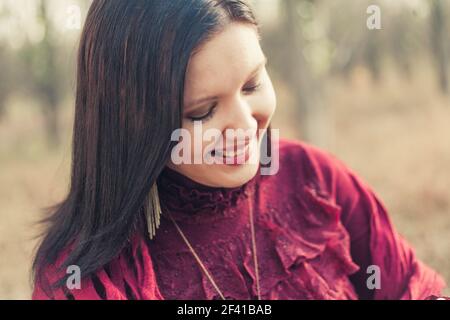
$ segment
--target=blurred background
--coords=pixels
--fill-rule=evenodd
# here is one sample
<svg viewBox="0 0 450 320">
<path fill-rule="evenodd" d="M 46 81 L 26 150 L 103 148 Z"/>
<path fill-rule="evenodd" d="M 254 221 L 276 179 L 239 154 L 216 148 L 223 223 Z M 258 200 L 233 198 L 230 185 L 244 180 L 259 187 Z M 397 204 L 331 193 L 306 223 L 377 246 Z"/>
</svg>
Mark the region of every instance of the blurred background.
<svg viewBox="0 0 450 320">
<path fill-rule="evenodd" d="M 262 46 L 269 59 L 268 67 L 278 96 L 278 109 L 272 128 L 280 128 L 281 136 L 304 140 L 332 152 L 368 182 L 385 204 L 397 229 L 416 249 L 417 255 L 425 262 L 440 272 L 450 285 L 450 20 L 450 0 L 392 0 L 254 0 L 253 4 L 262 26 Z M 69 183 L 71 136 L 74 107 L 76 53 L 80 33 L 90 0 L 0 0 L 0 299 L 29 299 L 31 294 L 30 265 L 38 231 L 33 224 L 42 214 L 41 208 L 51 205 L 65 196 Z"/>
</svg>

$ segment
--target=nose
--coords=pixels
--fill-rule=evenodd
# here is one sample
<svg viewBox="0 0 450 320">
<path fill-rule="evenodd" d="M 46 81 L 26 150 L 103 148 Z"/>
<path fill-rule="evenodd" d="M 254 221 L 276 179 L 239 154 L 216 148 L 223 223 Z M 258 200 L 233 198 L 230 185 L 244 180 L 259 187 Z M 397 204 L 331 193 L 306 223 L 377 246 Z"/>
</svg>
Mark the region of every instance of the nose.
<svg viewBox="0 0 450 320">
<path fill-rule="evenodd" d="M 249 143 L 249 140 L 255 136 L 258 129 L 258 118 L 257 110 L 247 101 L 241 97 L 237 97 L 232 104 L 229 109 L 229 114 L 226 128 L 225 129 L 224 136 L 225 140 L 233 140 L 228 142 L 234 144 L 240 145 Z M 228 130 L 231 130 L 231 134 L 227 133 Z"/>
<path fill-rule="evenodd" d="M 229 113 L 228 122 L 227 128 L 235 130 L 240 129 L 247 130 L 251 129 L 256 130 L 258 127 L 258 121 L 256 111 L 249 102 L 241 97 L 237 97 L 233 103 Z"/>
</svg>

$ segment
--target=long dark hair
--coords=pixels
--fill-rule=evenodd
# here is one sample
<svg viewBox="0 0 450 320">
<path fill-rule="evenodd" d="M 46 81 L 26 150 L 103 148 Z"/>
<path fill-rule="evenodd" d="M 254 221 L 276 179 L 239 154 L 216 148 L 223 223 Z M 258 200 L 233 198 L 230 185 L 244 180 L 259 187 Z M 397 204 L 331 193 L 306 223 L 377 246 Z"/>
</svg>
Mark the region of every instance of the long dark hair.
<svg viewBox="0 0 450 320">
<path fill-rule="evenodd" d="M 68 195 L 63 201 L 49 208 L 49 216 L 41 221 L 46 226 L 33 263 L 34 281 L 40 281 L 46 266 L 55 263 L 62 251 L 70 245 L 70 253 L 61 266 L 61 270 L 72 264 L 78 265 L 82 271 L 83 278 L 90 275 L 116 257 L 127 244 L 132 234 L 142 229 L 142 218 L 148 208 L 150 190 L 169 159 L 174 142 L 170 140 L 173 130 L 181 127 L 185 75 L 189 59 L 193 52 L 212 36 L 234 21 L 258 25 L 251 9 L 244 0 L 94 0 L 89 10 L 80 41 L 77 66 L 77 83 L 73 135 L 71 180 Z M 64 283 L 63 278 L 53 285 L 58 287 Z"/>
</svg>

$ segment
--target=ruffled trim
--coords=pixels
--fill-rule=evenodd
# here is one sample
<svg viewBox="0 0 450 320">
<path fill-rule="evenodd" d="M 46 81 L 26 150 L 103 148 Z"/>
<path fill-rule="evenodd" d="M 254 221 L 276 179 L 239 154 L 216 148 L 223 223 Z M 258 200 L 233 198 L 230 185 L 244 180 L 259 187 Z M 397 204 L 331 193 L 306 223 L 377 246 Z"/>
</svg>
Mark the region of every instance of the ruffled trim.
<svg viewBox="0 0 450 320">
<path fill-rule="evenodd" d="M 299 196 L 303 201 L 303 210 L 298 216 L 301 220 L 299 229 L 285 227 L 272 229 L 275 236 L 275 250 L 284 270 L 284 275 L 270 282 L 266 282 L 266 286 L 261 288 L 263 297 L 270 299 L 357 299 L 357 296 L 347 276 L 356 272 L 360 269 L 352 260 L 349 248 L 349 235 L 340 221 L 341 208 L 333 202 L 327 194 L 314 186 L 303 186 L 303 196 Z"/>
<path fill-rule="evenodd" d="M 288 227 L 273 222 L 277 219 L 260 219 L 256 226 L 258 254 L 266 259 L 258 258 L 262 298 L 271 300 L 286 299 L 357 299 L 357 295 L 347 276 L 360 270 L 352 260 L 349 250 L 349 235 L 339 220 L 341 208 L 312 187 L 305 186 L 298 196 L 302 204 L 285 222 L 292 225 Z M 242 236 L 233 241 L 216 242 L 199 248 L 199 254 L 227 299 L 256 299 L 257 293 L 256 278 L 251 247 L 251 237 L 248 231 Z M 212 300 L 221 299 L 204 272 L 199 272 L 201 279 L 201 292 L 205 299 Z M 272 215 L 283 216 L 284 212 L 274 209 Z M 242 267 L 235 263 L 244 258 Z M 298 225 L 301 227 L 296 229 L 291 226 Z"/>
<path fill-rule="evenodd" d="M 205 219 L 215 219 L 236 214 L 236 210 L 228 210 L 237 206 L 240 200 L 248 197 L 248 191 L 251 185 L 255 184 L 260 175 L 259 171 L 252 179 L 243 185 L 235 188 L 217 188 L 206 186 L 196 182 L 181 174 L 169 168 L 165 168 L 158 179 L 158 188 L 161 204 L 163 208 L 163 217 L 165 210 L 169 211 L 174 219 L 178 221 L 182 220 L 186 220 L 190 223 L 200 222 L 205 222 Z"/>
</svg>

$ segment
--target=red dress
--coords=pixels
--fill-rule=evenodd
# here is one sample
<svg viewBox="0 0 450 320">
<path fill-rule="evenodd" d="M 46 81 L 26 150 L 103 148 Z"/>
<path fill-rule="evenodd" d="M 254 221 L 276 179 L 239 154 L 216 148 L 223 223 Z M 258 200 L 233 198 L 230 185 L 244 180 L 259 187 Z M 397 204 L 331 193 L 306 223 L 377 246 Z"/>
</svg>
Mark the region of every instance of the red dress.
<svg viewBox="0 0 450 320">
<path fill-rule="evenodd" d="M 159 193 L 164 212 L 156 237 L 153 241 L 137 233 L 130 241 L 130 245 L 116 258 L 93 275 L 82 280 L 81 289 L 57 289 L 47 295 L 37 283 L 34 289 L 32 299 L 219 299 L 219 295 L 209 281 L 170 220 L 164 214 L 169 210 L 224 294 L 227 299 L 256 299 L 256 287 L 248 209 L 253 208 L 262 299 L 425 299 L 432 295 L 440 295 L 445 284 L 441 276 L 418 260 L 413 250 L 395 230 L 383 205 L 368 185 L 332 155 L 304 143 L 281 139 L 279 146 L 279 171 L 276 175 L 264 176 L 259 173 L 245 185 L 237 188 L 213 188 L 202 185 L 170 169 L 165 169 L 158 179 Z M 373 273 L 366 270 L 372 264 L 379 268 L 380 288 L 369 289 L 365 283 Z M 45 273 L 48 281 L 60 279 L 50 265 Z M 68 252 L 63 252 L 56 266 L 63 261 Z"/>
</svg>

